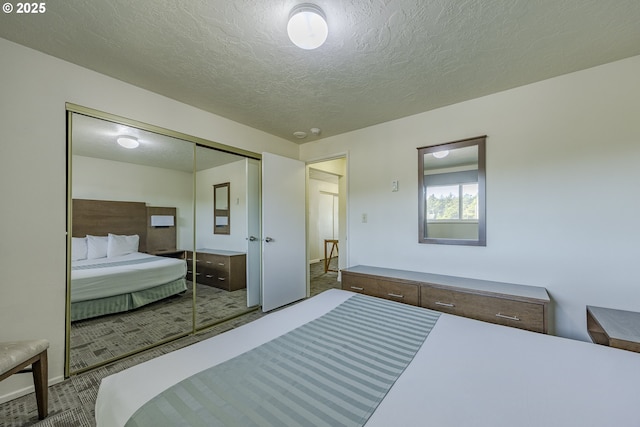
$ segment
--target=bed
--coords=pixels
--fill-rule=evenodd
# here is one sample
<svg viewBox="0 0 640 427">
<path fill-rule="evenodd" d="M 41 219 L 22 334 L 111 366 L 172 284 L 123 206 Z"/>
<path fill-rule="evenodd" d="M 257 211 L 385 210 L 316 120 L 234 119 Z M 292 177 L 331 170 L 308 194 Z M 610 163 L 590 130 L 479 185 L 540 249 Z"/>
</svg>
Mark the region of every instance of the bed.
<svg viewBox="0 0 640 427">
<path fill-rule="evenodd" d="M 118 201 L 73 199 L 73 224 L 71 244 L 71 268 L 70 272 L 71 298 L 71 321 L 75 321 L 132 310 L 151 303 L 187 291 L 186 276 L 187 268 L 185 260 L 156 256 L 146 253 L 176 247 L 176 227 L 151 227 L 149 217 L 155 213 L 176 215 L 176 208 L 147 207 L 146 203 Z"/>
<path fill-rule="evenodd" d="M 126 254 L 92 259 L 83 259 L 72 261 L 71 272 L 71 320 L 75 321 L 132 310 L 160 300 L 187 291 L 186 278 L 187 269 L 185 260 L 155 256 L 134 251 Z"/>
<path fill-rule="evenodd" d="M 190 425 L 360 425 L 385 427 L 425 425 L 442 426 L 623 426 L 640 425 L 640 403 L 637 390 L 640 383 L 640 355 L 627 351 L 491 324 L 339 290 L 329 290 L 317 296 L 225 333 L 127 369 L 102 380 L 95 407 L 97 426 Z M 303 404 L 299 414 L 285 413 L 305 396 L 313 396 L 310 384 L 334 376 L 337 382 L 354 377 L 373 378 L 386 371 L 387 361 L 374 369 L 373 374 L 360 371 L 345 373 L 345 356 L 349 360 L 360 347 L 332 349 L 340 355 L 317 357 L 329 347 L 314 337 L 299 349 L 301 360 L 313 361 L 309 372 L 300 372 L 286 355 L 256 358 L 254 353 L 282 339 L 287 339 L 309 325 L 316 325 L 356 300 L 367 307 L 342 316 L 340 323 L 345 329 L 370 324 L 376 330 L 377 317 L 390 305 L 410 307 L 411 313 L 432 319 L 426 337 L 406 366 L 367 414 L 356 414 L 356 419 L 341 418 L 366 392 L 352 391 L 348 399 L 337 391 Z M 256 369 L 251 375 L 233 371 L 234 362 L 254 357 Z M 248 395 L 237 395 L 233 381 L 249 383 Z M 269 381 L 254 381 L 262 377 L 270 378 L 274 387 L 265 386 Z M 287 377 L 293 378 L 293 383 L 281 384 Z M 361 319 L 361 312 L 368 312 L 369 319 Z M 405 332 L 397 332 L 398 338 L 405 340 Z M 405 329 L 404 319 L 395 326 Z M 280 364 L 280 371 L 267 363 Z M 373 356 L 373 365 L 381 360 Z M 255 415 L 266 411 L 268 416 Z"/>
</svg>

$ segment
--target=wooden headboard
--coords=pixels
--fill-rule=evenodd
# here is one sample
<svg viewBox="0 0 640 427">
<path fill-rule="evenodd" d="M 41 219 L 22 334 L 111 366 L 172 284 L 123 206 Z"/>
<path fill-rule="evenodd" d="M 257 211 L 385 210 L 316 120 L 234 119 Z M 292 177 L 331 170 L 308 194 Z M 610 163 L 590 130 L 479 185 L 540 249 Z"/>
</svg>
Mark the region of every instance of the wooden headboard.
<svg viewBox="0 0 640 427">
<path fill-rule="evenodd" d="M 73 199 L 72 237 L 83 237 L 87 235 L 105 236 L 109 233 L 124 235 L 139 234 L 139 252 L 147 252 L 147 208 L 145 203 L 97 200 Z"/>
</svg>

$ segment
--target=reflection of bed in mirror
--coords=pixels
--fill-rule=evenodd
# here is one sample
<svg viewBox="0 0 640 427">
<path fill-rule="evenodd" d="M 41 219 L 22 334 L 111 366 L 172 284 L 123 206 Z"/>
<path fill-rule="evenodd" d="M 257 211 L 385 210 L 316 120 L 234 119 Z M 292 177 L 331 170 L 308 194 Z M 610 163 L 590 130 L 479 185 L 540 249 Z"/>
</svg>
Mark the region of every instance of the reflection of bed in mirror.
<svg viewBox="0 0 640 427">
<path fill-rule="evenodd" d="M 71 280 L 71 320 L 74 321 L 131 310 L 186 291 L 186 263 L 184 259 L 149 255 L 147 251 L 175 249 L 175 227 L 167 232 L 166 226 L 157 234 L 149 224 L 149 210 L 159 208 L 147 208 L 146 203 L 73 199 L 73 216 Z M 162 244 L 168 247 L 156 248 L 158 240 L 153 234 L 160 235 Z M 173 208 L 161 208 L 165 211 Z"/>
</svg>

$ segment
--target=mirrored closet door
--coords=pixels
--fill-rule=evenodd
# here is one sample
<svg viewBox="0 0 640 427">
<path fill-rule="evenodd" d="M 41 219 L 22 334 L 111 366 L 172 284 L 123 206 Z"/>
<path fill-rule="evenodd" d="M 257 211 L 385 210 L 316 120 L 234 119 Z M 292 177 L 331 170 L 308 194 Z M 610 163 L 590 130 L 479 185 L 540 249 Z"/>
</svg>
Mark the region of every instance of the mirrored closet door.
<svg viewBox="0 0 640 427">
<path fill-rule="evenodd" d="M 249 188 L 256 185 L 248 171 L 250 159 L 234 154 L 222 152 L 198 145 L 196 149 L 195 194 L 196 217 L 195 224 L 195 253 L 188 253 L 188 259 L 193 259 L 195 268 L 189 270 L 188 279 L 194 283 L 196 328 L 201 328 L 235 316 L 249 308 L 248 291 L 251 287 L 251 274 L 247 272 L 248 262 L 260 262 L 247 256 L 250 234 L 248 229 L 250 197 L 254 197 Z"/>
<path fill-rule="evenodd" d="M 247 287 L 247 266 L 260 265 L 259 256 L 247 256 L 249 238 L 248 231 L 248 206 L 254 206 L 255 188 L 259 188 L 258 175 L 247 171 L 261 162 L 243 154 L 234 154 L 197 143 L 196 138 L 77 106 L 72 106 L 68 114 L 69 166 L 69 222 L 67 330 L 67 375 L 80 372 L 188 334 L 248 310 L 247 289 L 257 289 L 258 296 L 251 305 L 259 304 L 259 281 Z M 215 234 L 216 221 L 228 230 L 227 234 Z M 227 192 L 218 193 L 218 208 L 216 212 L 214 186 Z M 216 213 L 226 213 L 226 217 L 216 219 Z"/>
</svg>

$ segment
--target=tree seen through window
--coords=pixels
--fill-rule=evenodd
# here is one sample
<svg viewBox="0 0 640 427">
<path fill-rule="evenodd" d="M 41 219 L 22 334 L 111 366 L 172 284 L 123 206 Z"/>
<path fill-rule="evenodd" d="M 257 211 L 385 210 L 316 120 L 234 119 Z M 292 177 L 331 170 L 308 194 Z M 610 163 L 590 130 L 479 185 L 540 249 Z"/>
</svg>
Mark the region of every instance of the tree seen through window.
<svg viewBox="0 0 640 427">
<path fill-rule="evenodd" d="M 468 183 L 462 184 L 438 186 L 431 186 L 427 187 L 426 201 L 427 205 L 427 220 L 431 221 L 444 220 L 478 220 L 478 183 Z"/>
</svg>

